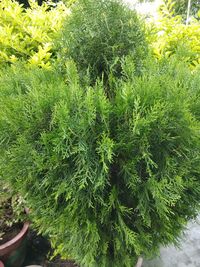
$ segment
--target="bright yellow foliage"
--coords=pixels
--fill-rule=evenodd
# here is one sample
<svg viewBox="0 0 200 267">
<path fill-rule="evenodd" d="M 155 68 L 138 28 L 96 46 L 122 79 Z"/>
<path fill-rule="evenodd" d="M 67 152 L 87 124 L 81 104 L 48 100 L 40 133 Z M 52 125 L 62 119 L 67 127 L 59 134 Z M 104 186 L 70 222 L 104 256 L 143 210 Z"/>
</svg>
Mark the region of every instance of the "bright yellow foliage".
<svg viewBox="0 0 200 267">
<path fill-rule="evenodd" d="M 190 22 L 189 26 L 185 24 L 180 16 L 174 16 L 173 7 L 173 1 L 169 0 L 167 5 L 163 6 L 160 16 L 154 23 L 153 30 L 154 34 L 150 36 L 154 54 L 159 59 L 163 57 L 168 57 L 176 53 L 180 55 L 181 60 L 187 61 L 192 68 L 200 64 L 200 22 L 194 19 Z"/>
<path fill-rule="evenodd" d="M 19 60 L 25 60 L 28 64 L 37 65 L 42 67 L 49 68 L 51 64 L 49 60 L 52 55 L 52 42 L 60 28 L 69 11 L 65 5 L 61 2 L 54 7 L 51 6 L 45 3 L 40 7 L 34 0 L 30 1 L 31 8 L 25 9 L 17 2 L 10 0 L 2 0 L 0 3 L 0 64 L 17 62 Z"/>
</svg>

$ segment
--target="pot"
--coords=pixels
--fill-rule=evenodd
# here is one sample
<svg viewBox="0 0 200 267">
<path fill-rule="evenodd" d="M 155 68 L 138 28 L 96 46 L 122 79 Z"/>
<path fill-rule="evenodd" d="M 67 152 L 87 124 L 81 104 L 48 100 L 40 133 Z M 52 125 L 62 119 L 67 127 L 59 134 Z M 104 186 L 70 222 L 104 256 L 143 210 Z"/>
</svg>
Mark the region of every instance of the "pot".
<svg viewBox="0 0 200 267">
<path fill-rule="evenodd" d="M 16 236 L 9 241 L 0 246 L 0 263 L 1 261 L 5 264 L 3 266 L 0 265 L 0 267 L 2 267 L 5 265 L 5 267 L 21 267 L 23 262 L 25 258 L 26 252 L 26 247 L 27 235 L 29 227 L 29 223 L 27 222 L 25 222 L 22 229 L 21 230 Z"/>
</svg>

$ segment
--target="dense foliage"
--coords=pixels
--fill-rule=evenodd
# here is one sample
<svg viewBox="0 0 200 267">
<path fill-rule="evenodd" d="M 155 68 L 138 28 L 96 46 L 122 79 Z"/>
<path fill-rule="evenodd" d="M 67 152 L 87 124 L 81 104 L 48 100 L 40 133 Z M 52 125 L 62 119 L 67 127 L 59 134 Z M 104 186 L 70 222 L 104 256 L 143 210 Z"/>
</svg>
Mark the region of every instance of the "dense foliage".
<svg viewBox="0 0 200 267">
<path fill-rule="evenodd" d="M 174 2 L 174 14 L 177 15 L 181 15 L 185 18 L 187 13 L 188 5 L 188 0 L 177 0 L 175 1 Z M 198 0 L 193 0 L 191 1 L 190 10 L 190 15 L 192 16 L 196 16 L 198 11 L 200 10 L 200 1 Z M 168 0 L 164 0 L 165 3 L 170 1 Z"/>
<path fill-rule="evenodd" d="M 1 78 L 0 103 L 0 146 L 1 152 L 0 175 L 14 186 L 26 199 L 31 209 L 34 221 L 43 233 L 48 234 L 61 256 L 75 259 L 81 266 L 94 267 L 132 267 L 138 255 L 142 254 L 147 255 L 154 253 L 161 244 L 175 243 L 187 221 L 196 216 L 200 201 L 200 139 L 199 135 L 200 127 L 192 100 L 192 90 L 197 91 L 199 75 L 193 73 L 193 83 L 191 78 L 185 84 L 185 77 L 191 75 L 186 69 L 165 63 L 160 66 L 151 62 L 141 77 L 134 77 L 134 64 L 128 57 L 122 67 L 126 81 L 116 80 L 110 89 L 114 91 L 113 98 L 107 98 L 103 85 L 100 81 L 93 87 L 80 87 L 77 71 L 73 63 L 69 62 L 67 66 L 67 84 L 56 72 L 36 70 L 29 72 L 16 71 L 4 73 Z"/>
<path fill-rule="evenodd" d="M 30 8 L 30 4 L 31 0 L 16 0 L 17 2 L 21 4 L 26 8 Z M 61 1 L 68 5 L 69 6 L 75 2 L 77 0 L 63 0 L 65 1 Z M 37 5 L 41 5 L 46 2 L 47 3 L 51 1 L 45 0 L 34 0 L 39 4 Z M 61 0 L 53 0 L 50 2 L 55 3 L 56 3 L 60 1 Z"/>
<path fill-rule="evenodd" d="M 30 207 L 33 225 L 50 238 L 56 252 L 65 258 L 75 259 L 82 267 L 132 267 L 139 255 L 151 256 L 158 251 L 160 245 L 176 244 L 188 220 L 196 217 L 200 207 L 200 83 L 200 42 L 199 23 L 196 19 L 188 26 L 184 25 L 181 17 L 175 15 L 170 0 L 162 8 L 161 17 L 153 26 L 147 36 L 159 61 L 150 58 L 143 23 L 134 11 L 130 10 L 118 0 L 94 0 L 70 1 L 75 2 L 60 35 L 56 37 L 69 10 L 61 3 L 54 8 L 46 4 L 39 6 L 33 1 L 27 11 L 14 1 L 6 0 L 0 3 L 0 169 L 1 185 L 12 186 L 13 190 L 23 196 Z M 60 50 L 52 68 L 49 61 L 56 49 Z M 20 63 L 21 60 L 32 65 L 32 69 Z M 192 73 L 187 64 L 194 67 Z"/>
<path fill-rule="evenodd" d="M 29 8 L 30 8 L 29 0 L 16 0 L 16 2 L 17 2 L 22 5 L 24 6 L 22 7 Z M 45 0 L 34 0 L 36 1 L 38 5 L 42 5 L 42 3 L 47 2 L 49 1 Z M 51 2 L 57 2 L 60 0 L 54 0 Z"/>
<path fill-rule="evenodd" d="M 175 2 L 169 1 L 164 5 L 163 4 L 162 9 L 157 20 L 154 21 L 149 34 L 150 41 L 152 45 L 155 56 L 159 59 L 165 57 L 169 57 L 175 54 L 178 54 L 181 61 L 187 62 L 190 67 L 194 68 L 200 64 L 200 22 L 194 19 L 193 19 L 189 25 L 184 24 L 181 16 L 174 16 L 174 6 Z"/>
<path fill-rule="evenodd" d="M 103 74 L 106 80 L 108 75 L 112 71 L 114 75 L 121 76 L 121 61 L 123 57 L 129 54 L 132 54 L 135 64 L 136 71 L 139 72 L 141 69 L 142 60 L 147 56 L 147 46 L 144 34 L 143 26 L 136 13 L 132 11 L 120 1 L 116 0 L 99 1 L 93 0 L 83 0 L 81 1 L 77 1 L 77 3 L 72 10 L 72 14 L 66 24 L 58 41 L 59 45 L 61 44 L 61 53 L 60 60 L 65 64 L 66 59 L 70 57 L 76 62 L 79 71 L 85 75 L 86 70 L 89 68 L 91 79 L 94 81 L 96 77 L 101 77 Z"/>
<path fill-rule="evenodd" d="M 67 12 L 67 8 L 61 3 L 57 4 L 57 6 L 53 8 L 49 5 L 44 3 L 41 7 L 35 1 L 30 1 L 31 7 L 25 10 L 19 3 L 11 0 L 0 1 L 0 61 L 1 67 L 8 63 L 12 63 L 21 60 L 28 62 L 32 65 L 36 65 L 47 68 L 50 66 L 49 60 L 52 55 L 52 41 L 62 25 L 63 20 L 66 16 Z"/>
</svg>

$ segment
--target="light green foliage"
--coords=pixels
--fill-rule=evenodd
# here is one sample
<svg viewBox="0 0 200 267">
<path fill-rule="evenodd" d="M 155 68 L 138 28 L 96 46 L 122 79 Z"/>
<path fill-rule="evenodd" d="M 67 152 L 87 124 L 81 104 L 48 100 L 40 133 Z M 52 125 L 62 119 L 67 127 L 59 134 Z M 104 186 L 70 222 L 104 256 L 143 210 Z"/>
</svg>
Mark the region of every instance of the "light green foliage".
<svg viewBox="0 0 200 267">
<path fill-rule="evenodd" d="M 0 94 L 0 175 L 25 197 L 31 211 L 34 222 L 44 234 L 49 235 L 57 253 L 76 260 L 83 267 L 133 267 L 139 254 L 152 255 L 162 245 L 176 242 L 187 221 L 197 215 L 200 201 L 200 134 L 200 126 L 192 92 L 198 92 L 200 85 L 197 81 L 199 73 L 192 74 L 182 67 L 164 62 L 160 65 L 150 61 L 146 65 L 148 66 L 141 77 L 134 77 L 134 63 L 129 56 L 122 65 L 124 81 L 115 79 L 110 88 L 113 93 L 111 98 L 107 98 L 102 81 L 93 86 L 84 87 L 80 86 L 77 71 L 72 61 L 66 65 L 66 83 L 55 71 L 37 70 L 28 71 L 9 69 L 2 74 L 0 80 L 1 87 Z M 190 78 L 186 84 L 186 77 Z"/>
<path fill-rule="evenodd" d="M 162 9 L 160 13 L 160 17 L 155 21 L 150 34 L 149 33 L 149 38 L 152 44 L 154 55 L 159 59 L 165 57 L 169 57 L 177 53 L 181 61 L 187 62 L 189 66 L 193 69 L 200 64 L 200 24 L 198 20 L 193 19 L 189 25 L 185 25 L 182 20 L 182 16 L 174 16 L 174 9 L 175 1 L 168 0 L 164 5 L 163 3 Z"/>
<path fill-rule="evenodd" d="M 175 0 L 177 1 L 171 0 L 163 0 L 163 1 L 160 7 L 160 10 L 164 11 L 165 14 L 166 9 L 170 10 L 171 15 L 175 16 L 180 15 L 182 18 L 184 22 L 185 22 L 188 9 L 188 0 Z M 198 12 L 200 9 L 200 4 L 199 0 L 193 0 L 191 1 L 190 2 L 190 6 L 189 13 L 190 17 L 194 17 L 198 19 Z"/>
<path fill-rule="evenodd" d="M 61 27 L 63 21 L 66 16 L 68 11 L 64 4 L 58 2 L 57 6 L 53 8 L 49 5 L 45 3 L 40 7 L 35 1 L 30 1 L 31 7 L 27 9 L 25 9 L 15 1 L 9 0 L 4 0 L 0 2 L 0 64 L 11 63 L 15 62 L 19 60 L 24 60 L 32 65 L 37 65 L 45 68 L 49 68 L 50 64 L 49 60 L 52 55 L 52 41 Z"/>
<path fill-rule="evenodd" d="M 72 10 L 72 14 L 66 24 L 58 41 L 61 50 L 61 54 L 59 59 L 62 63 L 64 69 L 66 59 L 69 57 L 73 59 L 77 65 L 78 69 L 82 74 L 84 76 L 88 67 L 91 76 L 91 80 L 94 81 L 98 77 L 104 76 L 106 81 L 110 72 L 117 76 L 121 76 L 121 59 L 128 54 L 132 54 L 137 72 L 141 71 L 142 60 L 144 59 L 147 54 L 147 44 L 145 40 L 143 26 L 141 22 L 134 11 L 132 11 L 119 0 L 98 0 L 84 0 L 82 1 L 78 1 Z"/>
<path fill-rule="evenodd" d="M 174 3 L 173 7 L 174 11 L 174 15 L 179 15 L 183 16 L 184 19 L 186 19 L 187 10 L 188 6 L 188 0 L 177 0 L 172 3 Z M 192 16 L 196 16 L 198 11 L 199 9 L 200 11 L 200 1 L 198 0 L 191 0 L 190 11 L 190 15 Z M 166 4 L 170 1 L 168 0 L 163 0 L 164 4 Z"/>
</svg>

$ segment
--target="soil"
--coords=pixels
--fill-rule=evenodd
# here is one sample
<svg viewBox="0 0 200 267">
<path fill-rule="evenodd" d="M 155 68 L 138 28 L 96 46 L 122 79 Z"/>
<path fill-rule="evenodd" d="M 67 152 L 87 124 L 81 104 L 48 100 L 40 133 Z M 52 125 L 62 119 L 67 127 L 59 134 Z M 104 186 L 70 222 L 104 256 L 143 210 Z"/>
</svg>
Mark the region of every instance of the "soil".
<svg viewBox="0 0 200 267">
<path fill-rule="evenodd" d="M 21 230 L 23 226 L 23 224 L 15 221 L 15 216 L 12 207 L 12 202 L 11 198 L 5 201 L 0 203 L 0 245 L 1 245 L 9 241 L 17 235 Z"/>
<path fill-rule="evenodd" d="M 28 236 L 27 255 L 24 263 L 23 266 L 34 265 L 40 265 L 44 267 L 79 267 L 73 261 L 67 260 L 62 260 L 59 256 L 54 259 L 50 261 L 49 259 L 51 254 L 52 254 L 52 250 L 50 244 L 46 238 L 40 235 L 37 235 L 35 231 L 30 231 Z"/>
<path fill-rule="evenodd" d="M 78 267 L 78 265 L 76 265 L 73 261 L 67 260 L 62 260 L 58 258 L 59 259 L 49 262 L 47 261 L 44 266 L 45 267 Z"/>
<path fill-rule="evenodd" d="M 4 234 L 3 235 L 1 239 L 0 240 L 0 245 L 1 245 L 9 241 L 17 235 L 21 230 L 23 226 L 23 224 L 19 223 L 15 224 L 10 227 L 7 227 L 3 229 Z"/>
</svg>

